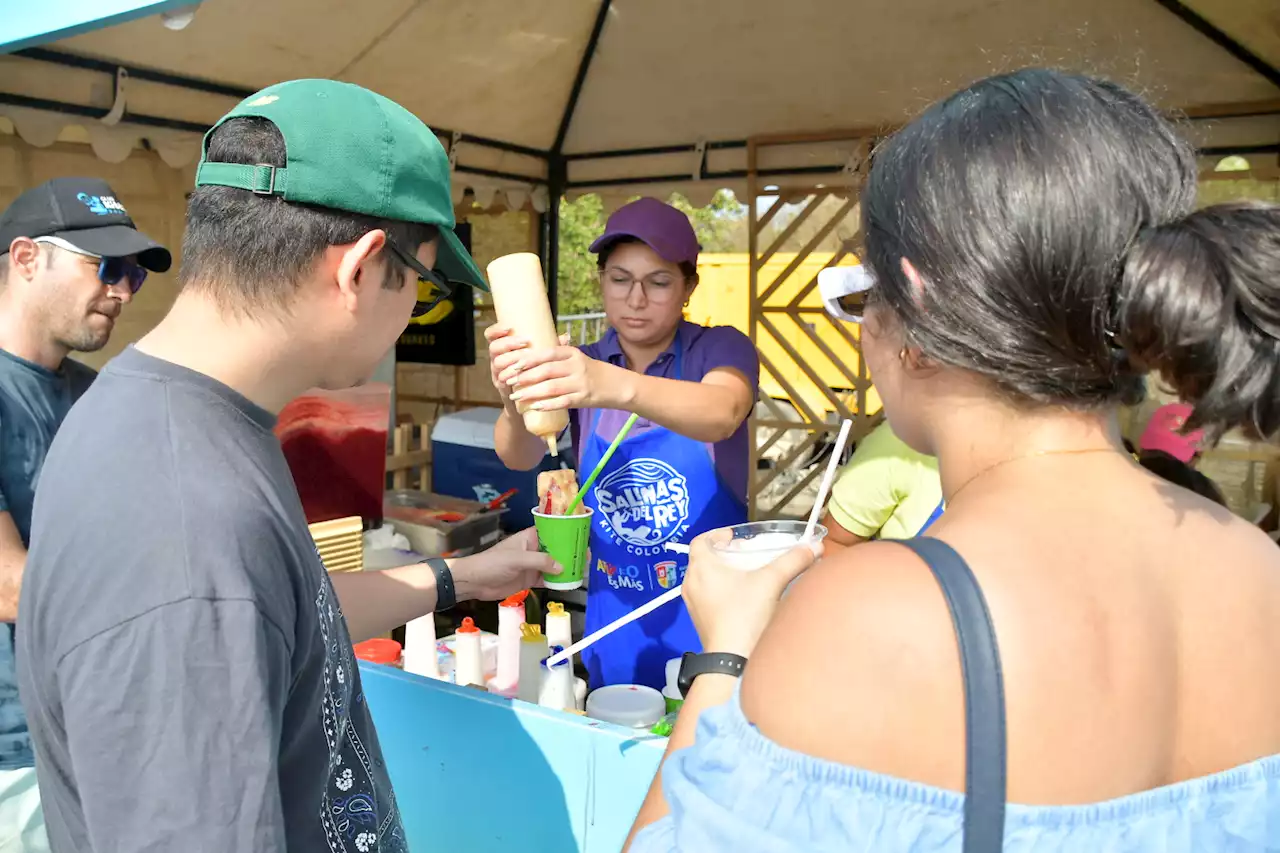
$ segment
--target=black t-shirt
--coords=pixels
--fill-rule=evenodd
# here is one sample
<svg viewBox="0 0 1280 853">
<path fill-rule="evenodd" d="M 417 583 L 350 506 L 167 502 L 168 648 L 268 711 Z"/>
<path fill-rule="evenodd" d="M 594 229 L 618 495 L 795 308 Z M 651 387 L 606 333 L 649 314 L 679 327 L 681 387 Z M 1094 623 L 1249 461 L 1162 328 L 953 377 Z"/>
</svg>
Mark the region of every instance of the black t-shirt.
<svg viewBox="0 0 1280 853">
<path fill-rule="evenodd" d="M 344 618 L 311 536 L 269 414 L 215 380 L 130 349 L 111 363 L 63 423 L 45 462 L 36 504 L 18 625 L 19 684 L 34 743 L 45 819 L 54 851 L 346 851 L 396 853 L 405 849 L 404 831 L 366 703 Z"/>
<path fill-rule="evenodd" d="M 67 357 L 56 372 L 0 349 L 0 511 L 8 512 L 24 545 L 28 545 L 35 492 L 45 458 L 53 438 L 71 407 L 92 383 L 96 374 L 94 370 Z M 0 626 L 0 771 L 32 767 L 34 761 L 26 719 L 19 700 L 15 666 L 13 624 Z"/>
</svg>

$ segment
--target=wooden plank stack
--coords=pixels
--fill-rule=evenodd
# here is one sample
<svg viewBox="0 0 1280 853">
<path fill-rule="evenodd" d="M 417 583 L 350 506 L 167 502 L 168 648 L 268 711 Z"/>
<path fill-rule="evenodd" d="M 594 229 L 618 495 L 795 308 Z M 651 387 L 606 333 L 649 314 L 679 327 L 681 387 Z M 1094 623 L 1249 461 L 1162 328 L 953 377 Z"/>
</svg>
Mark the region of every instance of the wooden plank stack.
<svg viewBox="0 0 1280 853">
<path fill-rule="evenodd" d="M 309 528 L 326 570 L 330 572 L 358 572 L 363 570 L 363 523 L 359 515 L 311 524 Z"/>
</svg>

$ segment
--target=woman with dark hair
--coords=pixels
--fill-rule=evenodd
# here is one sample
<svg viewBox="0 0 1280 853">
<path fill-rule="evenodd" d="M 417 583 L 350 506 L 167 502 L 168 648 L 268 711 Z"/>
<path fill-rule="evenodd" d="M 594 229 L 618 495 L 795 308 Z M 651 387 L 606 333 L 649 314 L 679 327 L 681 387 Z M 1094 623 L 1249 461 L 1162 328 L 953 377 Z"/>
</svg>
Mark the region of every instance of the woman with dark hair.
<svg viewBox="0 0 1280 853">
<path fill-rule="evenodd" d="M 1051 70 L 1026 70 L 986 79 L 936 104 L 878 150 L 862 200 L 865 260 L 876 277 L 863 328 L 862 347 L 894 431 L 912 447 L 938 457 L 947 510 L 922 539 L 865 544 L 816 564 L 778 601 L 788 582 L 813 560 L 804 548 L 753 574 L 736 573 L 716 558 L 717 532 L 696 541 L 684 596 L 706 649 L 746 669 L 740 683 L 729 667 L 688 668 L 681 678 L 686 698 L 664 765 L 637 818 L 632 853 L 873 850 L 888 853 L 967 850 L 1064 851 L 1256 851 L 1280 849 L 1280 553 L 1262 532 L 1197 494 L 1166 488 L 1124 453 L 1114 410 L 1141 398 L 1146 373 L 1159 370 L 1194 407 L 1190 429 L 1240 426 L 1265 439 L 1280 431 L 1280 208 L 1256 203 L 1192 210 L 1198 185 L 1195 151 L 1157 111 L 1117 85 Z"/>
<path fill-rule="evenodd" d="M 759 376 L 758 357 L 748 338 L 733 327 L 705 327 L 685 321 L 682 313 L 698 283 L 697 262 L 700 246 L 687 215 L 653 198 L 641 198 L 615 211 L 590 250 L 597 254 L 603 307 L 610 327 L 602 340 L 580 348 L 567 345 L 535 352 L 500 326 L 487 329 L 493 378 L 506 407 L 495 428 L 495 448 L 505 465 L 523 471 L 538 465 L 546 452 L 545 442 L 527 431 L 514 403 L 518 400 L 541 410 L 572 409 L 571 432 L 580 472 L 591 472 L 631 412 L 641 416 L 583 501 L 596 512 L 591 529 L 586 632 L 596 630 L 682 582 L 688 556 L 667 550 L 669 544 L 686 543 L 705 531 L 746 521 L 750 437 L 747 422 L 756 401 Z M 677 601 L 607 636 L 583 652 L 591 687 L 638 682 L 661 690 L 666 684 L 666 662 L 701 647 L 684 603 Z"/>
</svg>

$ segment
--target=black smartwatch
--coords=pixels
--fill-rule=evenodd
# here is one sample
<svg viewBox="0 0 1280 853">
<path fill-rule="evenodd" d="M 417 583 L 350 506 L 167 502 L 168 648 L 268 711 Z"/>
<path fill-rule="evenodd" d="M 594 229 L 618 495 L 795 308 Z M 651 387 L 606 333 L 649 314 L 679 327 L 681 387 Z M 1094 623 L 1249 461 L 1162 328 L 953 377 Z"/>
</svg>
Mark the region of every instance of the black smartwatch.
<svg viewBox="0 0 1280 853">
<path fill-rule="evenodd" d="M 688 652 L 683 655 L 677 685 L 682 697 L 686 697 L 695 679 L 701 674 L 714 673 L 741 676 L 747 662 L 746 658 L 739 655 L 727 653 L 696 653 Z"/>
<path fill-rule="evenodd" d="M 422 562 L 433 570 L 435 577 L 437 597 L 436 612 L 442 612 L 451 609 L 457 602 L 455 585 L 452 573 L 446 561 L 440 558 L 428 558 Z"/>
</svg>

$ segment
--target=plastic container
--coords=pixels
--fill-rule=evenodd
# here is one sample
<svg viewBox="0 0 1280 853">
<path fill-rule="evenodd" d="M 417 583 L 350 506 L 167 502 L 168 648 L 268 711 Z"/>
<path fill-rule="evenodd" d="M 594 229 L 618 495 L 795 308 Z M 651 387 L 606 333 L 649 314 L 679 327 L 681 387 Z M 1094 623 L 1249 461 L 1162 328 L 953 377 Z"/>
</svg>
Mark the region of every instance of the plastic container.
<svg viewBox="0 0 1280 853">
<path fill-rule="evenodd" d="M 390 666 L 403 669 L 401 644 L 388 638 L 373 638 L 353 645 L 354 655 L 359 659 L 372 663 Z"/>
<path fill-rule="evenodd" d="M 561 591 L 575 590 L 582 587 L 589 550 L 589 538 L 593 509 L 585 506 L 585 513 L 573 516 L 549 515 L 536 511 L 532 512 L 541 550 L 553 557 L 563 570 L 560 574 L 543 576 L 543 584 L 547 589 Z"/>
<path fill-rule="evenodd" d="M 545 632 L 549 644 L 565 647 L 572 645 L 572 625 L 571 614 L 565 610 L 563 603 L 552 601 L 547 604 L 545 618 Z"/>
<path fill-rule="evenodd" d="M 484 689 L 486 680 L 481 649 L 481 632 L 474 624 L 472 617 L 465 617 L 462 624 L 456 632 L 455 661 L 455 683 L 461 686 L 476 685 Z"/>
<path fill-rule="evenodd" d="M 569 710 L 576 710 L 574 678 L 572 668 L 566 660 L 550 667 L 544 659 L 541 668 L 542 676 L 538 701 L 540 706 L 562 711 Z M 563 650 L 558 646 L 551 646 L 549 649 L 551 656 Z"/>
<path fill-rule="evenodd" d="M 677 712 L 685 700 L 679 690 L 678 681 L 683 657 L 670 659 L 667 663 L 665 669 L 666 682 L 661 692 L 664 699 L 667 713 Z"/>
<path fill-rule="evenodd" d="M 591 692 L 587 697 L 585 708 L 588 717 L 633 729 L 648 730 L 660 720 L 666 712 L 665 700 L 659 691 L 644 685 L 623 684 L 603 687 Z"/>
<path fill-rule="evenodd" d="M 496 675 L 488 684 L 490 691 L 511 698 L 516 696 L 519 677 L 519 668 L 521 637 L 521 625 L 525 623 L 525 600 L 530 591 L 524 590 L 501 602 L 498 609 L 499 617 L 499 643 Z"/>
<path fill-rule="evenodd" d="M 404 669 L 414 674 L 432 678 L 441 678 L 435 626 L 435 615 L 431 613 L 410 621 L 406 626 L 405 647 L 403 651 Z"/>
<path fill-rule="evenodd" d="M 549 654 L 548 643 L 539 625 L 525 623 L 520 626 L 521 636 L 517 696 L 520 700 L 536 704 L 539 700 L 542 678 L 542 662 Z"/>
<path fill-rule="evenodd" d="M 511 329 L 514 335 L 526 339 L 533 349 L 549 349 L 559 346 L 559 334 L 551 310 L 539 257 L 535 254 L 525 252 L 507 255 L 496 259 L 487 266 L 487 276 L 498 323 Z M 517 404 L 527 430 L 547 441 L 549 449 L 554 455 L 557 451 L 557 437 L 569 426 L 568 411 L 541 412 L 529 409 L 526 405 Z"/>
<path fill-rule="evenodd" d="M 732 538 L 726 542 L 716 543 L 713 547 L 717 555 L 724 563 L 742 571 L 754 571 L 760 569 L 799 545 L 806 529 L 806 522 L 785 520 L 752 522 L 731 527 Z M 812 546 L 817 554 L 828 530 L 817 524 L 813 533 Z"/>
</svg>

